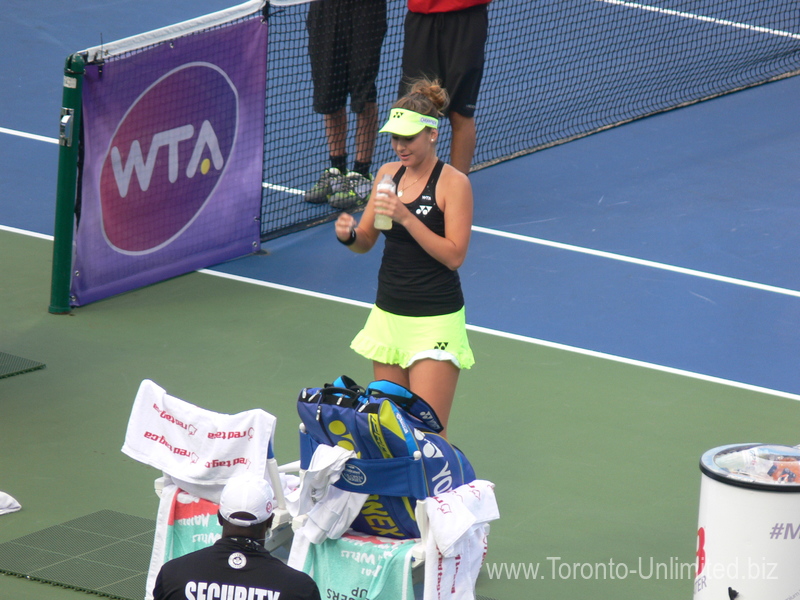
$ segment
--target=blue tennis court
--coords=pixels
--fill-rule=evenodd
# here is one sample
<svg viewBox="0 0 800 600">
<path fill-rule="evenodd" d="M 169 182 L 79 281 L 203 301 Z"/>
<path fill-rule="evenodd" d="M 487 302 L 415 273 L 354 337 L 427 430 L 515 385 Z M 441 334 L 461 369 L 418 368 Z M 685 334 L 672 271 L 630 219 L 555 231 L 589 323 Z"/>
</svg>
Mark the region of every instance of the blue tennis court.
<svg viewBox="0 0 800 600">
<path fill-rule="evenodd" d="M 471 325 L 686 372 L 795 395 L 800 391 L 800 374 L 795 367 L 800 348 L 792 323 L 800 323 L 800 283 L 797 270 L 800 236 L 794 225 L 800 216 L 796 193 L 797 132 L 800 119 L 792 108 L 800 83 L 793 78 L 653 117 L 476 172 L 471 176 L 476 198 L 475 230 L 468 260 L 461 271 L 468 299 L 468 320 Z M 353 256 L 336 248 L 332 226 L 324 226 L 266 244 L 269 257 L 255 256 L 217 267 L 222 272 L 364 302 L 372 302 L 379 255 Z"/>
<path fill-rule="evenodd" d="M 493 526 L 487 561 L 495 571 L 481 574 L 477 594 L 491 599 L 599 597 L 673 599 L 692 595 L 691 576 L 600 581 L 550 572 L 562 561 L 588 565 L 614 560 L 632 565 L 644 557 L 690 565 L 694 561 L 700 454 L 715 445 L 756 441 L 796 444 L 800 404 L 800 271 L 800 175 L 800 77 L 794 76 L 638 120 L 478 170 L 470 176 L 476 197 L 471 249 L 461 272 L 477 365 L 462 376 L 451 420 L 452 437 L 471 459 L 480 477 L 496 482 L 502 518 Z M 263 252 L 77 309 L 70 318 L 47 315 L 58 149 L 56 142 L 64 58 L 74 51 L 227 7 L 225 2 L 206 0 L 188 5 L 84 0 L 70 7 L 49 0 L 32 5 L 12 1 L 0 25 L 0 45 L 8 56 L 24 57 L 24 67 L 4 69 L 0 102 L 0 241 L 4 258 L 0 350 L 48 363 L 45 369 L 0 381 L 0 489 L 18 497 L 24 510 L 0 517 L 0 544 L 108 507 L 145 520 L 154 515 L 153 473 L 125 459 L 119 451 L 132 396 L 142 378 L 152 378 L 187 400 L 228 413 L 259 405 L 279 417 L 278 448 L 287 462 L 297 457 L 295 394 L 345 372 L 364 381 L 371 368 L 347 348 L 374 297 L 381 248 L 357 257 L 336 243 L 331 223 L 265 241 Z M 78 600 L 82 593 L 0 575 L 0 595 L 31 600 Z M 752 22 L 745 35 L 764 35 L 763 29 L 800 34 L 797 10 L 774 22 L 748 21 L 750 3 L 738 2 L 712 17 L 726 23 Z M 685 2 L 665 2 L 662 11 L 641 14 L 649 25 L 690 9 Z M 591 1 L 586 10 L 631 11 L 633 3 Z M 498 565 L 541 565 L 540 576 L 514 575 Z M 537 127 L 539 113 L 512 115 Z M 701 21 L 700 37 L 720 25 Z M 490 125 L 479 120 L 479 138 Z"/>
</svg>

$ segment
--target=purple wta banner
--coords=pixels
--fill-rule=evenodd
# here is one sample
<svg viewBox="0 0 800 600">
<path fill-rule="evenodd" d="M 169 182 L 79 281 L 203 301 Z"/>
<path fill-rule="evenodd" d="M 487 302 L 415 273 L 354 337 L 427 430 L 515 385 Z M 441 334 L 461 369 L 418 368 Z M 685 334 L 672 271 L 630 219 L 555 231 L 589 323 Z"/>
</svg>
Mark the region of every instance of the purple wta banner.
<svg viewBox="0 0 800 600">
<path fill-rule="evenodd" d="M 83 96 L 84 148 L 80 200 L 76 216 L 75 251 L 70 304 L 78 306 L 257 251 L 260 247 L 260 218 L 266 73 L 267 27 L 257 16 L 246 20 L 168 42 L 99 65 L 91 64 L 86 67 Z"/>
</svg>

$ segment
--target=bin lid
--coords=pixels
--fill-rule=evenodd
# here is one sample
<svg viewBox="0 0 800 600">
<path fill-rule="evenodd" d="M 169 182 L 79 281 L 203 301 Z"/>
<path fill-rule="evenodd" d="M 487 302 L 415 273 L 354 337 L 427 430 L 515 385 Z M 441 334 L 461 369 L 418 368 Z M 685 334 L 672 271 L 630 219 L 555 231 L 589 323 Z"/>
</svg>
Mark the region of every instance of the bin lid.
<svg viewBox="0 0 800 600">
<path fill-rule="evenodd" d="M 703 473 L 711 478 L 731 485 L 771 491 L 800 493 L 800 447 L 758 443 L 724 445 L 704 452 L 700 462 L 700 468 Z"/>
</svg>

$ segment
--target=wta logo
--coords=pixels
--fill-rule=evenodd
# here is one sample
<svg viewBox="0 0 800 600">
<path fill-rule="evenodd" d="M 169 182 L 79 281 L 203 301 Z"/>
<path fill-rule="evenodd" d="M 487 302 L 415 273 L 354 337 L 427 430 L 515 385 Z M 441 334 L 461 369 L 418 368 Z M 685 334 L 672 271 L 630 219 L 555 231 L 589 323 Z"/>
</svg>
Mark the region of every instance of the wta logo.
<svg viewBox="0 0 800 600">
<path fill-rule="evenodd" d="M 111 246 L 123 253 L 142 254 L 158 250 L 176 239 L 199 215 L 217 188 L 234 149 L 238 122 L 238 94 L 228 76 L 213 64 L 196 62 L 183 65 L 162 76 L 141 94 L 124 115 L 113 136 L 103 163 L 100 179 L 100 196 L 104 236 Z"/>
</svg>

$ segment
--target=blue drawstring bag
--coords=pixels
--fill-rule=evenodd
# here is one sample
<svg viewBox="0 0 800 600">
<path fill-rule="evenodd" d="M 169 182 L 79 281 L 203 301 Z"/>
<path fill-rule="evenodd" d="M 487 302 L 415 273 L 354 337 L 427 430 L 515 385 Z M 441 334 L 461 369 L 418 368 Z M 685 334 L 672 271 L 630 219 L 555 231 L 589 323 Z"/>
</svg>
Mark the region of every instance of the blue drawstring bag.
<svg viewBox="0 0 800 600">
<path fill-rule="evenodd" d="M 355 530 L 363 533 L 400 539 L 420 537 L 414 511 L 416 500 L 438 495 L 475 479 L 474 471 L 463 453 L 440 435 L 442 427 L 433 409 L 421 398 L 404 387 L 388 381 L 376 381 L 363 389 L 345 375 L 321 388 L 305 388 L 300 393 L 297 406 L 303 425 L 300 436 L 301 468 L 306 469 L 318 444 L 343 447 L 356 453 L 356 457 L 347 462 L 340 478 L 334 485 L 343 490 L 370 494 L 362 510 L 351 526 Z"/>
</svg>

